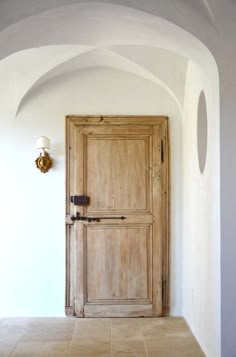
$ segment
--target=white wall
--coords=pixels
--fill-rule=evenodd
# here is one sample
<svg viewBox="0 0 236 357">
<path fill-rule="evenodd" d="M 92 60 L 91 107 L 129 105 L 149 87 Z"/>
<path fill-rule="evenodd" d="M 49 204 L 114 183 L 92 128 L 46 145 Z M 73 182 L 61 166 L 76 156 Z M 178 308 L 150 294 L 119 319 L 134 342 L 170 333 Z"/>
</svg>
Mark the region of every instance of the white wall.
<svg viewBox="0 0 236 357">
<path fill-rule="evenodd" d="M 190 62 L 187 74 L 183 120 L 183 246 L 183 297 L 184 315 L 191 328 L 208 357 L 215 357 L 220 356 L 220 251 L 219 183 L 219 109 L 217 105 L 218 87 L 196 63 Z M 199 169 L 197 147 L 197 122 L 198 102 L 201 90 L 205 93 L 207 109 L 208 125 L 208 140 L 206 164 L 202 175 Z"/>
<path fill-rule="evenodd" d="M 89 69 L 55 78 L 35 88 L 25 100 L 17 119 L 9 118 L 0 113 L 1 130 L 0 134 L 1 160 L 5 168 L 1 174 L 0 196 L 1 200 L 0 247 L 0 271 L 1 277 L 0 316 L 58 316 L 64 314 L 65 262 L 65 221 L 64 217 L 65 207 L 65 157 L 64 141 L 65 114 L 117 114 L 170 115 L 170 120 L 172 171 L 172 234 L 171 257 L 172 264 L 171 285 L 171 314 L 182 315 L 182 214 L 182 158 L 181 135 L 181 118 L 176 102 L 161 88 L 156 84 L 132 74 L 110 69 Z M 34 148 L 35 141 L 41 134 L 51 138 L 51 155 L 55 161 L 54 168 L 46 174 L 40 173 L 35 167 L 34 161 L 37 154 Z"/>
<path fill-rule="evenodd" d="M 21 4 L 27 4 L 26 8 L 30 11 L 25 13 L 20 5 L 20 12 L 17 16 L 18 9 L 15 0 L 10 0 L 0 6 L 2 10 L 0 16 L 3 16 L 3 23 L 8 18 L 5 14 L 9 4 L 11 12 L 10 17 L 12 26 L 2 32 L 0 38 L 2 58 L 19 50 L 30 48 L 36 46 L 62 44 L 81 44 L 104 48 L 104 47 L 125 45 L 146 45 L 150 47 L 159 47 L 172 50 L 187 57 L 193 58 L 197 62 L 203 65 L 208 76 L 212 74 L 211 83 L 211 91 L 208 89 L 207 102 L 209 108 L 209 97 L 218 90 L 219 83 L 214 79 L 218 76 L 214 60 L 208 50 L 194 37 L 180 28 L 173 25 L 175 23 L 194 34 L 205 42 L 214 54 L 220 67 L 221 81 L 224 81 L 222 89 L 222 112 L 223 116 L 222 127 L 222 154 L 224 158 L 222 161 L 222 171 L 223 183 L 222 187 L 223 207 L 222 213 L 223 217 L 223 231 L 224 239 L 222 239 L 223 252 L 222 255 L 224 284 L 223 287 L 224 300 L 223 307 L 223 319 L 224 327 L 223 331 L 225 356 L 228 356 L 227 351 L 231 351 L 231 356 L 235 351 L 235 341 L 234 331 L 235 319 L 230 318 L 231 316 L 235 298 L 235 283 L 229 277 L 233 267 L 235 266 L 234 249 L 235 241 L 233 236 L 235 231 L 235 222 L 233 206 L 231 202 L 231 198 L 234 191 L 234 176 L 231 172 L 235 167 L 232 154 L 235 145 L 233 116 L 235 111 L 235 90 L 234 81 L 235 75 L 233 62 L 235 49 L 234 42 L 234 21 L 229 21 L 229 17 L 234 16 L 234 6 L 233 2 L 225 4 L 214 4 L 214 10 L 218 8 L 217 22 L 214 23 L 214 16 L 212 17 L 207 6 L 207 2 L 191 2 L 178 1 L 173 7 L 173 1 L 167 0 L 131 1 L 130 6 L 147 10 L 138 12 L 131 8 L 112 5 L 88 3 L 88 7 L 83 4 L 80 6 L 71 6 L 66 8 L 56 9 L 48 13 L 39 13 L 40 9 L 31 12 L 32 8 L 26 0 L 21 0 Z M 60 187 L 55 186 L 55 177 L 58 182 L 63 179 L 63 175 L 64 169 L 62 164 L 63 160 L 62 140 L 63 136 L 63 115 L 67 113 L 60 109 L 64 102 L 65 98 L 65 93 L 60 95 L 59 100 L 57 95 L 54 99 L 48 95 L 50 102 L 45 99 L 43 105 L 49 106 L 44 108 L 36 104 L 38 100 L 28 103 L 27 107 L 24 107 L 19 117 L 20 121 L 16 124 L 11 118 L 8 118 L 9 111 L 5 111 L 4 116 L 0 113 L 2 126 L 1 137 L 2 153 L 9 152 L 10 161 L 3 154 L 0 159 L 5 163 L 6 172 L 4 172 L 1 178 L 7 188 L 9 182 L 12 181 L 10 193 L 3 188 L 1 198 L 3 197 L 1 208 L 4 211 L 5 223 L 3 223 L 5 230 L 1 231 L 2 247 L 5 243 L 10 249 L 1 251 L 5 264 L 1 264 L 2 272 L 4 279 L 4 287 L 8 286 L 9 282 L 13 282 L 11 287 L 8 287 L 8 292 L 4 291 L 2 299 L 7 302 L 5 313 L 10 311 L 14 314 L 14 308 L 15 297 L 18 292 L 21 299 L 22 315 L 24 312 L 24 306 L 27 306 L 28 302 L 21 290 L 24 280 L 21 274 L 36 266 L 35 260 L 31 256 L 31 252 L 36 245 L 37 252 L 41 252 L 39 257 L 43 257 L 46 240 L 52 242 L 50 234 L 46 236 L 40 235 L 40 229 L 37 227 L 41 241 L 35 240 L 35 246 L 33 242 L 28 251 L 27 244 L 27 239 L 32 235 L 32 231 L 25 220 L 24 225 L 21 220 L 15 218 L 15 225 L 13 224 L 9 213 L 17 208 L 24 212 L 28 220 L 30 214 L 31 216 L 29 221 L 32 226 L 37 226 L 36 218 L 33 215 L 33 211 L 29 211 L 27 204 L 32 202 L 33 198 L 26 193 L 25 186 L 29 186 L 29 190 L 33 190 L 32 185 L 37 189 L 36 183 L 42 184 L 42 176 L 36 173 L 34 168 L 30 169 L 28 177 L 25 173 L 28 168 L 28 162 L 32 162 L 33 157 L 31 136 L 35 138 L 42 134 L 41 130 L 45 128 L 44 134 L 49 135 L 53 138 L 53 133 L 56 138 L 54 150 L 59 164 L 56 171 L 51 172 L 51 179 L 46 176 L 46 183 L 52 179 L 52 187 L 61 194 L 62 183 Z M 188 145 L 189 155 L 186 159 L 192 170 L 190 176 L 189 171 L 185 177 L 186 188 L 185 190 L 185 207 L 184 212 L 188 213 L 188 208 L 191 213 L 197 213 L 195 219 L 200 218 L 194 222 L 193 215 L 190 215 L 190 225 L 188 221 L 188 214 L 184 216 L 186 232 L 194 235 L 189 238 L 185 235 L 189 240 L 185 240 L 185 254 L 191 256 L 189 277 L 186 273 L 185 278 L 189 285 L 188 289 L 186 282 L 184 291 L 187 295 L 185 301 L 186 305 L 185 314 L 191 327 L 194 331 L 200 342 L 206 351 L 213 351 L 213 340 L 217 346 L 219 342 L 215 333 L 215 329 L 219 329 L 219 307 L 214 294 L 218 292 L 216 287 L 218 283 L 210 282 L 204 276 L 201 264 L 206 265 L 207 259 L 204 254 L 209 253 L 210 249 L 205 248 L 208 244 L 216 251 L 215 255 L 210 253 L 209 260 L 210 268 L 206 274 L 207 278 L 217 279 L 212 272 L 215 268 L 218 275 L 219 273 L 218 265 L 219 243 L 218 237 L 219 233 L 219 226 L 216 219 L 217 213 L 219 209 L 219 187 L 216 188 L 217 184 L 218 170 L 216 173 L 212 164 L 211 171 L 214 173 L 206 180 L 200 179 L 198 175 L 195 171 L 198 166 L 195 159 L 196 153 L 192 147 L 193 143 L 189 141 Z M 82 107 L 86 113 L 98 110 L 101 112 L 106 109 L 110 114 L 116 104 L 120 104 L 114 91 L 114 96 L 110 95 L 110 87 L 105 94 L 105 89 L 102 85 L 104 97 L 110 98 L 111 102 L 106 102 L 104 98 L 91 109 L 87 102 L 86 98 L 90 97 L 90 92 L 78 108 L 78 97 L 72 100 L 69 110 L 71 113 L 72 107 L 77 113 L 81 113 Z M 148 93 L 147 87 L 145 93 L 139 94 L 138 98 L 145 99 L 145 102 L 140 101 L 132 102 L 132 108 L 124 97 L 122 109 L 127 114 L 128 108 L 132 113 L 139 108 L 140 113 L 146 114 L 160 108 L 154 96 L 150 98 L 145 95 Z M 32 280 L 33 273 L 29 272 L 29 278 L 36 295 L 42 300 L 41 291 L 46 291 L 45 286 L 50 284 L 54 283 L 54 291 L 62 291 L 62 284 L 61 280 L 56 280 L 53 273 L 42 275 L 38 274 L 38 280 L 42 287 L 40 291 L 40 285 L 37 286 L 37 280 Z M 29 75 L 31 81 L 25 86 L 24 77 L 31 72 L 35 71 L 32 66 L 26 66 L 26 72 L 20 75 L 20 80 L 13 82 L 12 88 L 17 97 L 19 81 L 26 89 L 45 72 L 56 65 L 53 61 L 50 65 L 45 67 L 43 71 L 39 73 L 33 78 Z M 172 245 L 172 269 L 174 273 L 172 275 L 172 283 L 176 284 L 177 288 L 172 289 L 173 292 L 180 291 L 178 284 L 178 279 L 175 274 L 181 275 L 181 266 L 174 263 L 179 260 L 179 250 L 175 248 L 179 242 L 176 239 Z M 62 254 L 62 244 L 64 244 L 64 237 L 61 236 L 62 232 L 61 220 L 58 221 L 57 226 L 57 228 L 50 218 L 49 225 L 53 224 L 50 229 L 58 228 L 58 236 L 55 237 L 57 244 L 52 244 L 52 251 L 59 247 L 58 254 Z M 196 234 L 196 229 L 201 230 L 201 236 L 205 236 L 206 240 L 201 239 L 201 250 L 203 257 L 199 262 L 196 248 L 194 255 L 193 250 L 194 244 L 196 240 L 192 241 Z M 16 162 L 15 165 L 21 165 L 21 161 L 17 159 L 23 152 L 25 156 L 26 167 L 20 171 L 10 168 L 8 162 Z M 200 332 L 200 325 L 199 318 L 205 315 L 201 314 L 197 315 L 198 305 L 204 311 L 212 324 L 210 327 L 206 322 Z M 18 182 L 21 182 L 20 191 L 24 197 L 26 204 L 16 205 L 14 193 L 17 189 Z M 199 202 L 196 191 L 197 187 L 206 193 L 205 198 L 210 198 L 211 202 L 206 201 L 206 207 Z M 195 116 L 192 105 L 193 101 L 186 96 L 186 112 L 194 120 Z M 179 145 L 173 145 L 172 161 L 180 170 L 181 160 L 175 159 L 176 152 L 174 149 L 181 151 Z M 11 92 L 8 87 L 1 83 L 1 106 L 4 101 L 2 98 L 6 92 L 8 103 L 10 96 Z M 54 208 L 55 203 L 49 203 L 53 206 L 47 206 L 48 214 L 54 213 L 56 217 L 62 217 L 62 211 L 57 212 L 58 206 Z M 206 232 L 206 222 L 199 213 L 204 211 L 210 213 L 209 233 Z M 181 216 L 181 209 L 180 209 L 176 198 L 171 206 L 176 208 L 172 215 L 174 221 L 176 211 Z M 41 0 L 37 3 L 44 3 L 45 8 L 55 6 L 54 0 Z M 193 88 L 189 83 L 190 92 L 189 97 L 194 97 L 198 96 L 197 87 Z M 34 308 L 37 306 L 37 299 L 34 300 L 33 292 L 29 292 L 30 303 Z M 201 278 L 200 285 L 207 284 L 207 289 L 200 289 L 195 278 L 198 273 Z M 172 296 L 173 306 L 179 306 L 178 303 L 181 293 L 178 295 Z M 148 58 L 149 65 L 146 68 L 152 69 L 155 62 L 151 54 Z M 186 129 L 190 138 L 192 134 L 191 124 L 185 120 L 184 125 L 187 123 Z M 214 103 L 216 109 L 219 101 L 218 96 L 214 94 L 214 98 L 210 99 L 210 103 Z M 17 270 L 20 289 L 16 289 L 14 275 Z M 218 131 L 218 117 L 219 113 L 215 112 L 214 120 L 216 124 L 215 133 Z M 59 268 L 65 269 L 61 264 L 62 260 L 56 263 L 55 268 L 59 273 Z M 26 18 L 28 13 L 36 13 L 38 18 Z M 16 261 L 16 268 L 13 268 L 12 258 L 15 251 Z M 83 90 L 72 94 L 74 95 L 78 94 L 83 99 Z M 214 234 L 212 232 L 215 227 L 215 243 L 214 248 L 212 242 Z M 115 2 L 122 4 L 127 5 L 127 1 L 117 0 Z M 97 88 L 91 88 L 84 86 L 93 93 L 97 91 Z M 205 311 L 204 302 L 209 304 L 209 311 Z M 11 296 L 13 304 L 8 303 L 7 296 Z M 225 20 L 225 25 L 218 21 L 223 16 Z M 159 16 L 171 20 L 172 24 L 158 17 Z M 48 299 L 49 303 L 48 308 L 51 309 L 53 302 Z M 137 88 L 132 88 L 132 97 L 136 92 Z M 171 132 L 174 137 L 175 130 L 172 124 Z M 218 317 L 214 321 L 212 309 Z M 4 78 L 9 81 L 9 70 Z M 57 112 L 50 105 L 54 106 L 58 105 Z M 181 190 L 177 190 L 181 201 Z M 176 223 L 174 232 L 179 230 Z M 205 17 L 201 15 L 205 8 Z M 212 182 L 214 174 L 217 180 Z M 22 254 L 18 254 L 18 245 Z M 58 299 L 58 306 L 61 306 L 61 301 Z M 177 194 L 172 193 L 172 197 L 177 197 Z M 60 164 L 60 151 L 62 154 L 61 158 L 62 162 Z M 186 197 L 189 192 L 189 203 Z M 188 266 L 185 259 L 185 266 L 188 270 Z M 30 208 L 38 208 L 30 204 Z M 193 313 L 190 312 L 190 306 L 192 306 Z M 15 141 L 18 145 L 17 150 L 15 147 Z M 39 58 L 36 53 L 36 63 Z M 49 258 L 43 261 L 49 263 Z M 131 53 L 133 57 L 133 49 L 130 49 Z M 40 123 L 36 123 L 36 119 L 40 120 Z M 41 196 L 41 187 L 39 191 L 39 196 Z M 24 262 L 21 261 L 21 256 L 23 256 Z M 216 142 L 214 148 L 220 143 Z M 194 77 L 199 84 L 199 79 Z M 101 79 L 99 84 L 104 84 Z M 50 121 L 44 121 L 49 118 L 50 114 Z M 212 226 L 215 219 L 216 225 Z M 139 58 L 144 64 L 143 58 Z M 122 94 L 128 94 L 124 90 Z M 32 103 L 36 103 L 34 109 Z M 171 112 L 171 106 L 167 109 Z M 24 20 L 17 23 L 19 19 Z M 211 3 L 214 0 L 207 0 Z M 14 20 L 14 13 L 17 15 Z M 124 80 L 120 85 L 125 84 Z M 219 152 L 213 157 L 216 158 Z M 72 1 L 67 0 L 67 4 Z M 42 31 L 37 31 L 39 27 Z M 149 103 L 149 107 L 144 104 Z M 7 174 L 11 175 L 11 180 Z M 202 199 L 203 194 L 199 194 Z M 193 282 L 190 277 L 194 277 Z M 230 294 L 230 289 L 234 292 Z M 213 330 L 209 334 L 208 330 Z M 193 287 L 194 292 L 191 296 Z M 215 208 L 212 207 L 215 202 Z M 37 210 L 36 214 L 40 216 Z M 53 306 L 57 309 L 55 303 Z M 185 139 L 189 136 L 185 135 Z M 41 206 L 39 208 L 41 214 Z M 74 55 L 74 50 L 71 49 Z M 210 105 L 213 109 L 213 104 Z M 173 121 L 173 124 L 178 122 Z M 154 16 L 150 15 L 152 12 Z M 26 117 L 28 120 L 24 121 Z"/>
</svg>

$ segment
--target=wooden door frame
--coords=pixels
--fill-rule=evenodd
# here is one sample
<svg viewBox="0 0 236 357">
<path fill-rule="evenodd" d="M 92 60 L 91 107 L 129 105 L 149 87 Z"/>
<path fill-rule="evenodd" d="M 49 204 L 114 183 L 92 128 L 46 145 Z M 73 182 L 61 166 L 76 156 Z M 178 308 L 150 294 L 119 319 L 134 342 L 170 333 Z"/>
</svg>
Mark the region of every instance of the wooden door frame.
<svg viewBox="0 0 236 357">
<path fill-rule="evenodd" d="M 75 269 L 74 242 L 71 231 L 72 223 L 70 219 L 72 208 L 70 200 L 72 182 L 71 171 L 73 167 L 72 162 L 73 158 L 71 152 L 74 138 L 73 133 L 75 132 L 74 127 L 81 125 L 132 125 L 161 125 L 161 143 L 159 149 L 161 153 L 161 168 L 162 208 L 161 212 L 162 216 L 162 316 L 168 316 L 170 307 L 170 261 L 169 257 L 170 251 L 170 183 L 169 185 L 170 170 L 168 126 L 168 117 L 164 116 L 97 116 L 88 116 L 68 115 L 66 118 L 66 268 L 65 309 L 65 313 L 69 316 L 75 314 L 74 301 L 74 291 L 75 283 L 73 274 Z"/>
</svg>

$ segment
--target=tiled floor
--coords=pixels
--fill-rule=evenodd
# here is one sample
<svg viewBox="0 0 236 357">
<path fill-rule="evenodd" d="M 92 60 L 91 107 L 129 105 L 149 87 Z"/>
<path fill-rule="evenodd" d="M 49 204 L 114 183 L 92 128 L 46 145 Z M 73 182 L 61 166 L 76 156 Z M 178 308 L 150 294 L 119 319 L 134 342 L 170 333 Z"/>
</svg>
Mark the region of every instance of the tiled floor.
<svg viewBox="0 0 236 357">
<path fill-rule="evenodd" d="M 0 319 L 0 356 L 54 356 L 58 357 L 65 356 L 71 356 L 86 357 L 90 356 L 113 357 L 203 357 L 204 355 L 185 322 L 182 318 L 140 318 L 88 319 L 60 318 L 7 318 L 5 319 Z"/>
</svg>

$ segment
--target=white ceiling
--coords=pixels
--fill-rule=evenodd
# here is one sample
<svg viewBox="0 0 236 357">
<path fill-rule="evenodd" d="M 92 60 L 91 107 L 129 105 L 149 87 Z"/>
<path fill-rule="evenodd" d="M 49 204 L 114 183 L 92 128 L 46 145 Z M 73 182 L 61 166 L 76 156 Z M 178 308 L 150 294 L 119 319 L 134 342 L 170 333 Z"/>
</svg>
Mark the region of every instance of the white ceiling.
<svg viewBox="0 0 236 357">
<path fill-rule="evenodd" d="M 26 18 L 54 8 L 71 4 L 86 2 L 85 0 L 81 1 L 75 0 L 39 0 L 35 1 L 29 0 L 1 0 L 0 7 L 0 31 L 7 27 Z M 191 11 L 193 11 L 200 16 L 203 16 L 211 22 L 215 20 L 214 12 L 218 12 L 219 8 L 222 10 L 220 3 L 213 0 L 163 0 L 159 1 L 135 0 L 115 1 L 103 0 L 103 3 L 121 3 L 119 4 L 142 9 L 145 7 L 147 11 L 152 12 L 156 9 L 160 9 L 164 5 L 167 7 L 171 7 L 175 10 L 180 11 L 186 7 Z M 223 4 L 229 2 L 229 5 L 235 5 L 234 1 L 224 1 Z M 96 0 L 92 1 L 96 3 Z"/>
<path fill-rule="evenodd" d="M 31 89 L 56 77 L 86 68 L 93 67 L 110 67 L 136 74 L 159 85 L 170 94 L 177 104 L 181 113 L 184 97 L 184 87 L 188 61 L 189 45 L 194 43 L 192 56 L 202 62 L 203 45 L 187 33 L 158 17 L 159 13 L 168 12 L 169 16 L 174 15 L 180 19 L 189 19 L 193 32 L 196 25 L 204 24 L 204 28 L 208 27 L 210 31 L 205 31 L 206 37 L 217 33 L 215 26 L 219 7 L 213 0 L 200 0 L 196 1 L 182 0 L 106 0 L 102 2 L 95 1 L 57 0 L 6 0 L 0 2 L 0 59 L 0 72 L 2 87 L 6 88 L 6 94 L 2 99 L 7 113 L 15 116 Z M 173 34 L 179 37 L 180 41 L 175 41 Z"/>
</svg>

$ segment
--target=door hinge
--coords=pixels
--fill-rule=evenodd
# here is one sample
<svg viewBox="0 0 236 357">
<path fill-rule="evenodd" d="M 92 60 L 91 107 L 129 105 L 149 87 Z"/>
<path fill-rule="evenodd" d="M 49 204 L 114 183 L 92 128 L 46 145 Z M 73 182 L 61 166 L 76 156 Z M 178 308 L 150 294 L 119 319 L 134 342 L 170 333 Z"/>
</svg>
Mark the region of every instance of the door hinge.
<svg viewBox="0 0 236 357">
<path fill-rule="evenodd" d="M 162 139 L 161 141 L 161 161 L 163 164 L 164 160 L 164 143 Z"/>
</svg>

